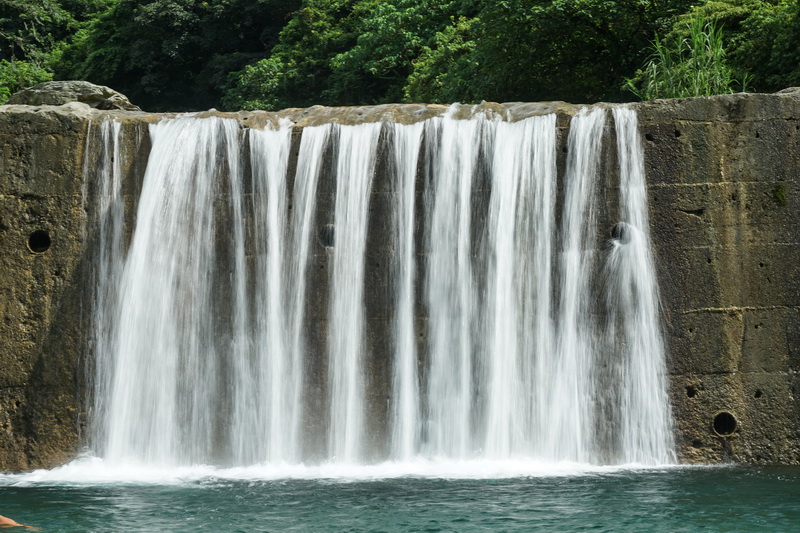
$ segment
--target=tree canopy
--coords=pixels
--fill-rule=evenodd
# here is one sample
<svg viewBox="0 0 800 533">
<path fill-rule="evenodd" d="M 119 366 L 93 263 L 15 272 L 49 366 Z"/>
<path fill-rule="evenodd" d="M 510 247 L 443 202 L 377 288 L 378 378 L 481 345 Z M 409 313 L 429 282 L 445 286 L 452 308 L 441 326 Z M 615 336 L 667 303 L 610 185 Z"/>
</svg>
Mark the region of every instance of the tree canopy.
<svg viewBox="0 0 800 533">
<path fill-rule="evenodd" d="M 16 89 L 49 79 L 81 79 L 116 88 L 146 110 L 179 111 L 218 108 L 274 109 L 318 104 L 342 105 L 421 101 L 450 102 L 567 100 L 572 102 L 621 101 L 645 96 L 646 71 L 656 65 L 659 50 L 676 54 L 689 35 L 692 20 L 714 24 L 724 69 L 728 69 L 732 80 L 723 90 L 736 90 L 744 79 L 755 90 L 769 91 L 800 84 L 800 25 L 797 0 L 335 0 L 0 0 L 0 102 Z M 693 68 L 690 60 L 679 68 Z"/>
</svg>

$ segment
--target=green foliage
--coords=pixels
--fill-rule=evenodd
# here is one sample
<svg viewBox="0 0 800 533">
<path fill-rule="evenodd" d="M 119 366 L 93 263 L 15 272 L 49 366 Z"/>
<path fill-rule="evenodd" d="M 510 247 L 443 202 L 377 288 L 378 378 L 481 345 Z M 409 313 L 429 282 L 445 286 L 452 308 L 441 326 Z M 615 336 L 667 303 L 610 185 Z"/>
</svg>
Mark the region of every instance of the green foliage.
<svg viewBox="0 0 800 533">
<path fill-rule="evenodd" d="M 705 8 L 726 25 L 726 33 L 733 36 L 728 47 L 730 63 L 736 74 L 746 73 L 752 76 L 752 84 L 755 90 L 766 92 L 775 91 L 788 87 L 800 85 L 800 7 L 796 1 L 769 2 L 748 0 L 749 1 L 715 2 Z"/>
<path fill-rule="evenodd" d="M 773 198 L 778 206 L 785 207 L 788 203 L 787 197 L 786 195 L 786 191 L 783 185 L 779 183 L 773 190 Z"/>
<path fill-rule="evenodd" d="M 16 59 L 41 63 L 59 39 L 67 35 L 69 25 L 75 21 L 57 2 L 49 0 L 0 0 L 0 59 L 11 60 Z"/>
<path fill-rule="evenodd" d="M 644 60 L 642 54 L 655 30 L 689 7 L 689 0 L 646 2 L 639 0 L 505 0 L 501 1 L 365 0 L 306 0 L 281 33 L 281 40 L 270 58 L 233 75 L 225 104 L 230 107 L 253 106 L 269 108 L 315 104 L 338 105 L 376 103 L 399 100 L 441 102 L 455 101 L 567 99 L 573 101 L 592 101 L 604 98 L 619 99 L 622 80 Z"/>
<path fill-rule="evenodd" d="M 63 51 L 55 69 L 58 77 L 81 79 L 110 86 L 126 94 L 137 105 L 155 111 L 195 110 L 217 105 L 228 83 L 228 73 L 266 56 L 274 45 L 287 14 L 298 4 L 293 0 L 211 0 L 200 2 L 192 0 L 118 0 L 106 11 L 95 18 L 89 26 L 77 32 L 73 40 Z"/>
<path fill-rule="evenodd" d="M 247 65 L 243 70 L 231 74 L 231 86 L 222 98 L 222 108 L 251 110 L 260 109 L 270 110 L 282 107 L 283 102 L 278 95 L 283 92 L 284 66 L 276 56 L 258 61 L 251 65 Z"/>
<path fill-rule="evenodd" d="M 59 59 L 61 50 L 69 38 L 92 18 L 96 12 L 103 9 L 115 0 L 64 0 L 60 2 L 53 0 L 0 0 L 0 101 L 5 102 L 11 94 L 26 87 L 53 79 L 52 65 Z"/>
<path fill-rule="evenodd" d="M 735 84 L 731 69 L 727 64 L 722 31 L 712 20 L 707 22 L 697 15 L 687 23 L 688 36 L 662 40 L 657 37 L 653 42 L 654 54 L 644 69 L 638 72 L 635 78 L 627 80 L 627 87 L 638 97 L 643 100 L 680 97 L 707 96 L 732 92 Z"/>
<path fill-rule="evenodd" d="M 432 0 L 305 0 L 286 25 L 271 56 L 232 75 L 232 86 L 228 91 L 224 102 L 226 107 L 273 109 L 316 104 L 341 105 L 376 103 L 400 99 L 414 59 L 454 8 L 454 1 L 440 2 Z"/>
<path fill-rule="evenodd" d="M 412 63 L 413 69 L 407 80 L 404 90 L 404 100 L 409 101 L 422 101 L 434 103 L 441 103 L 465 100 L 465 95 L 471 94 L 471 80 L 476 79 L 479 66 L 472 57 L 476 47 L 475 32 L 474 28 L 480 20 L 463 16 L 452 19 L 452 23 L 446 26 L 436 34 L 430 46 L 423 47 L 420 55 Z"/>
<path fill-rule="evenodd" d="M 643 60 L 642 53 L 654 32 L 673 16 L 682 12 L 690 5 L 687 0 L 648 2 L 637 0 L 505 0 L 483 2 L 473 20 L 460 19 L 440 34 L 434 45 L 416 61 L 414 73 L 407 87 L 407 98 L 440 101 L 458 100 L 472 102 L 485 99 L 498 101 L 563 99 L 575 102 L 589 102 L 604 99 L 617 100 L 623 97 L 618 88 L 624 79 Z"/>
<path fill-rule="evenodd" d="M 43 82 L 52 80 L 52 73 L 40 67 L 35 64 L 23 61 L 10 61 L 3 59 L 0 62 L 0 105 L 4 104 L 8 100 L 10 96 L 20 90 Z"/>
<path fill-rule="evenodd" d="M 698 18 L 712 22 L 724 31 L 726 58 L 734 79 L 747 81 L 748 90 L 769 92 L 792 86 L 800 85 L 800 49 L 797 45 L 800 40 L 800 7 L 796 0 L 711 0 L 697 5 L 679 19 L 664 40 L 688 38 L 687 20 Z"/>
<path fill-rule="evenodd" d="M 404 87 L 411 72 L 414 60 L 436 39 L 437 33 L 442 27 L 447 27 L 453 13 L 457 13 L 460 5 L 453 1 L 429 0 L 396 0 L 385 2 L 361 2 L 355 12 L 366 11 L 366 16 L 359 17 L 354 29 L 358 36 L 354 45 L 349 49 L 334 56 L 331 60 L 332 73 L 329 86 L 324 94 L 331 100 L 343 102 L 357 102 L 367 100 L 376 103 L 401 100 L 404 95 Z"/>
<path fill-rule="evenodd" d="M 565 100 L 577 103 L 631 98 L 624 81 L 634 75 L 631 87 L 642 97 L 731 91 L 732 79 L 750 80 L 756 90 L 769 91 L 800 84 L 800 8 L 798 0 L 201 0 L 0 0 L 0 67 L 12 81 L 0 86 L 0 98 L 14 87 L 43 79 L 53 73 L 60 79 L 83 79 L 119 89 L 142 107 L 153 111 L 206 109 L 210 107 L 274 109 L 318 104 L 345 105 L 406 101 L 449 102 Z M 695 20 L 709 21 L 713 26 L 692 29 Z M 636 75 L 655 45 L 653 60 Z"/>
</svg>

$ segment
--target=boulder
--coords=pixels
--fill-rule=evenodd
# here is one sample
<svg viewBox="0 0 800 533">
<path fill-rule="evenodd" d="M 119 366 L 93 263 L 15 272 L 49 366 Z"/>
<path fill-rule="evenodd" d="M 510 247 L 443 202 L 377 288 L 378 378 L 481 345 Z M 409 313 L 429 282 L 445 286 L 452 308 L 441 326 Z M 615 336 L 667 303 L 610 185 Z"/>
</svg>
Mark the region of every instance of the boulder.
<svg viewBox="0 0 800 533">
<path fill-rule="evenodd" d="M 61 105 L 73 102 L 85 103 L 91 107 L 102 110 L 112 110 L 116 109 L 138 111 L 139 107 L 132 104 L 126 96 L 108 87 L 96 85 L 85 81 L 52 81 L 42 83 L 15 93 L 9 100 L 7 104 L 28 105 L 36 106 L 45 105 Z"/>
</svg>

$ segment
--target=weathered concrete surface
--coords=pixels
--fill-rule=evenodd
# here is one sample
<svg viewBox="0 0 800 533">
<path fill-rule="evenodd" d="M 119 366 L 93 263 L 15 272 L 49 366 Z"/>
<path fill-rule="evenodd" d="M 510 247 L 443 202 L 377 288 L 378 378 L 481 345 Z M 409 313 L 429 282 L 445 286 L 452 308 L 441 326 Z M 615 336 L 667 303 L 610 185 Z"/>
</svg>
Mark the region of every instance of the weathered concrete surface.
<svg viewBox="0 0 800 533">
<path fill-rule="evenodd" d="M 81 278 L 77 275 L 85 252 L 82 237 L 81 161 L 88 108 L 79 105 L 35 109 L 0 107 L 0 289 L 0 460 L 0 470 L 16 470 L 55 465 L 71 458 L 76 452 L 79 434 L 79 407 L 77 390 L 82 342 Z M 29 237 L 37 231 L 46 231 L 52 243 L 46 251 L 37 254 L 29 248 Z"/>
<path fill-rule="evenodd" d="M 771 95 L 733 95 L 638 104 L 648 175 L 652 233 L 657 261 L 668 346 L 671 392 L 679 456 L 685 462 L 800 463 L 800 277 L 800 238 L 798 172 L 800 161 L 800 92 Z M 145 125 L 164 116 L 133 112 L 99 112 L 79 103 L 58 107 L 0 106 L 0 311 L 0 471 L 54 466 L 72 457 L 81 447 L 87 393 L 85 376 L 90 365 L 88 330 L 93 235 L 85 231 L 87 214 L 83 207 L 82 180 L 87 140 L 93 138 L 88 122 L 110 114 L 121 120 L 131 144 L 125 147 L 125 197 L 133 213 L 148 147 Z M 373 383 L 367 390 L 378 407 L 381 383 L 388 375 L 388 361 L 380 355 L 389 333 L 387 249 L 381 226 L 389 219 L 386 176 L 375 178 L 370 211 L 366 303 L 368 322 L 368 362 Z M 287 110 L 279 113 L 247 112 L 221 115 L 238 119 L 244 127 L 261 127 L 285 118 L 302 127 L 328 122 L 351 123 L 376 120 L 419 121 L 446 112 L 443 106 L 406 105 L 339 109 L 316 108 Z M 315 237 L 309 273 L 307 341 L 312 362 L 307 369 L 308 399 L 323 411 L 327 309 L 328 252 L 321 239 Z M 564 103 L 481 105 L 484 111 L 517 119 L 536 114 L 558 112 L 560 168 L 569 120 L 577 108 Z M 602 187 L 607 199 L 601 208 L 598 243 L 605 239 L 616 221 L 616 164 L 610 119 Z M 317 229 L 333 222 L 333 183 L 323 179 L 318 190 Z M 713 419 L 720 412 L 732 413 L 738 425 L 729 437 L 714 432 Z M 28 248 L 28 237 L 38 230 L 47 231 L 53 243 L 47 250 L 36 254 Z M 374 434 L 381 434 L 387 416 L 380 406 L 369 416 Z M 421 348 L 426 340 L 426 320 L 422 309 L 416 321 Z M 296 159 L 300 136 L 295 134 L 291 158 Z M 324 425 L 324 419 L 308 419 L 309 427 Z"/>
<path fill-rule="evenodd" d="M 673 405 L 680 457 L 688 462 L 800 463 L 800 361 L 798 344 L 800 291 L 800 175 L 800 92 L 787 92 L 777 95 L 736 95 L 645 103 L 638 106 L 645 143 L 651 218 L 669 349 Z M 734 414 L 738 427 L 730 437 L 719 437 L 713 430 L 713 418 L 722 411 Z"/>
</svg>

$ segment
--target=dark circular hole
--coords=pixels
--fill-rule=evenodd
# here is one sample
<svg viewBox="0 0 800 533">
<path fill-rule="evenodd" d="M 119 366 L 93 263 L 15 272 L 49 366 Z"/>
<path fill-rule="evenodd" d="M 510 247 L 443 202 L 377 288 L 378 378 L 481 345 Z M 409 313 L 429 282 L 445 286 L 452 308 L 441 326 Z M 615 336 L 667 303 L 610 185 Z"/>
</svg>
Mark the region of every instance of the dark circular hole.
<svg viewBox="0 0 800 533">
<path fill-rule="evenodd" d="M 716 415 L 713 420 L 713 429 L 716 434 L 723 437 L 731 436 L 737 428 L 737 422 L 735 417 L 731 413 L 722 411 Z"/>
<path fill-rule="evenodd" d="M 711 258 L 707 258 L 707 263 L 710 264 L 712 263 L 712 259 Z"/>
<path fill-rule="evenodd" d="M 691 445 L 695 448 L 701 448 L 702 446 L 702 441 L 698 440 L 700 439 L 696 439 L 692 441 Z"/>
<path fill-rule="evenodd" d="M 322 245 L 328 248 L 334 246 L 334 227 L 332 224 L 328 224 L 321 227 L 319 231 L 319 240 Z"/>
<path fill-rule="evenodd" d="M 686 387 L 686 391 L 687 397 L 692 398 L 696 396 L 698 392 L 696 388 L 695 387 L 690 385 Z"/>
<path fill-rule="evenodd" d="M 757 131 L 756 130 L 755 136 L 756 138 L 760 138 L 760 133 Z"/>
<path fill-rule="evenodd" d="M 756 398 L 760 398 L 763 396 L 763 392 L 759 389 L 757 389 L 754 394 L 755 399 Z"/>
<path fill-rule="evenodd" d="M 645 136 L 646 140 L 652 142 L 654 141 L 654 136 L 650 133 L 646 133 Z"/>
<path fill-rule="evenodd" d="M 28 241 L 28 246 L 31 252 L 36 253 L 42 253 L 49 249 L 52 243 L 51 239 L 48 232 L 44 230 L 36 230 L 30 234 Z"/>
<path fill-rule="evenodd" d="M 619 222 L 612 227 L 611 233 L 611 237 L 616 240 L 623 244 L 629 243 L 631 238 L 631 227 L 627 223 L 623 222 Z"/>
<path fill-rule="evenodd" d="M 674 133 L 675 138 L 680 138 L 681 136 L 681 132 L 679 130 L 675 130 Z"/>
</svg>

